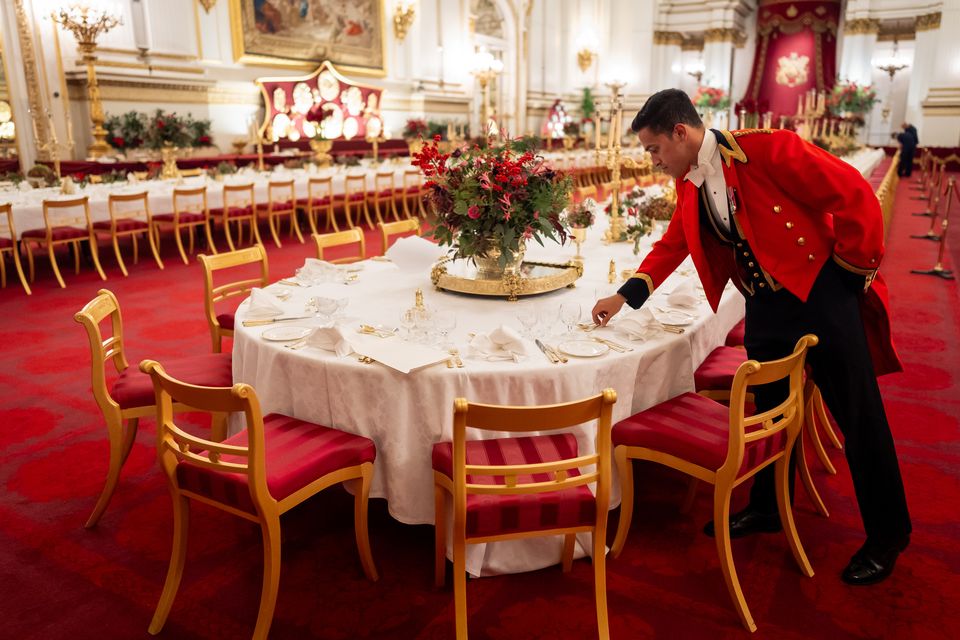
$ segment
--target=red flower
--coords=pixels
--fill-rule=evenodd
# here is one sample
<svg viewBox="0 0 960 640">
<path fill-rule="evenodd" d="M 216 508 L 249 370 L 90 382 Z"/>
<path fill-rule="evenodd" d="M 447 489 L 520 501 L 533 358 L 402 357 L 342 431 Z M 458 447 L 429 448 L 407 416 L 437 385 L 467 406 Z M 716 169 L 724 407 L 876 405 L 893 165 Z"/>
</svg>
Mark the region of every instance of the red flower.
<svg viewBox="0 0 960 640">
<path fill-rule="evenodd" d="M 118 148 L 123 148 L 125 144 L 124 138 L 123 138 L 119 136 L 115 136 L 113 139 L 113 145 Z"/>
</svg>

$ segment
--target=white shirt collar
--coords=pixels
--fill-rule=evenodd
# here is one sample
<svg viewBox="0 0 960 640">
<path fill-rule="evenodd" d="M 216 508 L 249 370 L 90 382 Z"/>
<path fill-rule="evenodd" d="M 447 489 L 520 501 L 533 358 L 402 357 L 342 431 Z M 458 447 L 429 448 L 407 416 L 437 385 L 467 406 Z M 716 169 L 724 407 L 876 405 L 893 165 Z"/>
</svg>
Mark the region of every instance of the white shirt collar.
<svg viewBox="0 0 960 640">
<path fill-rule="evenodd" d="M 707 177 L 716 174 L 715 160 L 718 156 L 719 152 L 718 144 L 715 136 L 711 130 L 707 129 L 703 138 L 698 154 L 697 165 L 691 167 L 685 178 L 690 181 L 699 188 Z"/>
</svg>

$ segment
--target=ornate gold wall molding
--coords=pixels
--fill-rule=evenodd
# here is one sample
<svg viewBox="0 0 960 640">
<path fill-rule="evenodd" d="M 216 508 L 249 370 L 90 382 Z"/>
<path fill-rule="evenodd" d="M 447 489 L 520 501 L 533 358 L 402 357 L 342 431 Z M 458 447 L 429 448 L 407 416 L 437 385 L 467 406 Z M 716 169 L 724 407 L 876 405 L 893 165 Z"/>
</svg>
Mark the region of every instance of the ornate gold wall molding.
<svg viewBox="0 0 960 640">
<path fill-rule="evenodd" d="M 204 8 L 205 12 L 209 14 L 209 13 L 216 3 L 216 0 L 199 0 L 200 5 Z"/>
<path fill-rule="evenodd" d="M 702 51 L 704 47 L 704 33 L 694 33 L 692 34 L 688 34 L 684 36 L 681 46 L 681 51 Z"/>
<path fill-rule="evenodd" d="M 844 25 L 844 34 L 849 35 L 875 34 L 880 32 L 880 21 L 876 19 L 863 18 L 847 21 Z"/>
<path fill-rule="evenodd" d="M 239 90 L 208 85 L 179 83 L 145 82 L 136 79 L 102 78 L 99 82 L 102 101 L 165 103 L 261 105 L 260 93 L 251 85 L 251 90 Z M 70 101 L 86 101 L 85 81 L 81 76 L 68 78 L 67 84 Z"/>
<path fill-rule="evenodd" d="M 941 11 L 933 13 L 922 15 L 916 17 L 916 24 L 915 28 L 917 32 L 922 31 L 939 29 L 941 25 Z"/>
<path fill-rule="evenodd" d="M 31 113 L 27 116 L 34 121 L 37 140 L 35 141 L 38 146 L 47 143 L 49 138 L 48 119 L 41 116 L 44 112 L 44 106 L 40 84 L 38 76 L 36 54 L 34 49 L 31 29 L 22 0 L 13 0 L 14 8 L 16 17 L 18 37 L 20 47 L 21 61 L 27 86 L 27 97 Z M 26 126 L 25 122 L 19 124 L 21 131 Z M 50 159 L 44 154 L 37 154 L 44 156 L 40 159 Z"/>
<path fill-rule="evenodd" d="M 661 45 L 682 46 L 684 39 L 682 33 L 674 31 L 663 31 L 655 30 L 653 33 L 653 43 L 656 45 Z"/>
<path fill-rule="evenodd" d="M 742 47 L 746 42 L 746 34 L 740 30 L 735 28 L 714 28 L 708 29 L 704 32 L 704 43 L 721 42 L 729 42 L 738 47 Z"/>
</svg>

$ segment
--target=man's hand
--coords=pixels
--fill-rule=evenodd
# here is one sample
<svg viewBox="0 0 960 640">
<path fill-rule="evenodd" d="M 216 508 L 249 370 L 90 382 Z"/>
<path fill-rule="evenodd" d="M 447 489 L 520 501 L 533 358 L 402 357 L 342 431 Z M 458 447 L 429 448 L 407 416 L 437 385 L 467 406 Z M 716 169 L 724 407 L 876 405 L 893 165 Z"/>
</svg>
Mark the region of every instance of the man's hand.
<svg viewBox="0 0 960 640">
<path fill-rule="evenodd" d="M 618 293 L 611 296 L 598 300 L 592 311 L 592 318 L 594 323 L 601 326 L 606 326 L 609 321 L 622 307 L 626 302 L 626 298 Z"/>
</svg>

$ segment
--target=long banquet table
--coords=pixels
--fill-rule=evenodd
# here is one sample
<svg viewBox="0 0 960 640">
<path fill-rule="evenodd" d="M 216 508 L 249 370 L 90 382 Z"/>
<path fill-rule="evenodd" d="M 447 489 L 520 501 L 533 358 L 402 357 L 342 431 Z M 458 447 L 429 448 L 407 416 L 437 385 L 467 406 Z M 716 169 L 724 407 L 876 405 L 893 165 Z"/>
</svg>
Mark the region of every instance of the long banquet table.
<svg viewBox="0 0 960 640">
<path fill-rule="evenodd" d="M 465 367 L 452 369 L 440 364 L 403 374 L 380 364 L 361 364 L 355 355 L 339 358 L 330 352 L 312 348 L 292 350 L 260 338 L 267 327 L 242 327 L 248 301 L 238 309 L 234 350 L 234 380 L 254 385 L 265 412 L 279 412 L 367 436 L 375 441 L 378 453 L 371 496 L 387 499 L 389 512 L 401 522 L 414 524 L 433 523 L 432 444 L 452 438 L 453 400 L 460 396 L 476 402 L 524 405 L 555 403 L 583 398 L 609 387 L 616 390 L 615 421 L 693 388 L 693 370 L 743 316 L 743 298 L 732 286 L 725 292 L 718 313 L 714 314 L 701 295 L 692 313 L 696 318 L 683 334 L 660 332 L 645 341 L 631 342 L 611 328 L 596 332 L 633 347 L 633 352 L 610 352 L 598 358 L 570 358 L 568 364 L 551 364 L 530 341 L 525 343 L 529 355 L 520 361 L 492 362 L 463 355 Z M 464 355 L 471 332 L 487 332 L 503 324 L 519 328 L 517 311 L 534 305 L 544 312 L 540 316 L 555 320 L 560 303 L 578 301 L 585 321 L 597 297 L 614 291 L 620 283 L 608 284 L 609 262 L 614 259 L 618 271 L 635 268 L 639 260 L 628 243 L 601 244 L 602 229 L 593 228 L 583 246 L 585 269 L 576 286 L 512 302 L 436 291 L 432 287 L 428 269 L 405 271 L 388 262 L 365 261 L 356 283 L 287 288 L 292 297 L 281 305 L 288 314 L 300 315 L 309 296 L 350 299 L 340 324 L 350 333 L 363 323 L 397 327 L 401 311 L 413 305 L 415 289 L 422 288 L 428 308 L 454 310 L 458 324 L 449 336 Z M 468 546 L 467 570 L 473 575 L 524 571 L 555 564 L 560 558 L 561 537 Z M 688 278 L 700 284 L 690 263 L 686 261 L 654 295 L 648 306 L 667 307 L 666 294 Z M 527 260 L 562 262 L 573 256 L 573 246 L 528 247 Z M 575 429 L 582 453 L 593 452 L 595 427 L 584 425 Z M 537 326 L 536 333 L 556 345 L 559 326 Z M 312 318 L 288 323 L 321 326 L 321 320 Z M 650 250 L 652 236 L 641 243 L 641 256 Z M 589 548 L 589 540 L 583 539 L 580 552 Z M 268 290 L 285 288 L 277 283 Z"/>
</svg>

